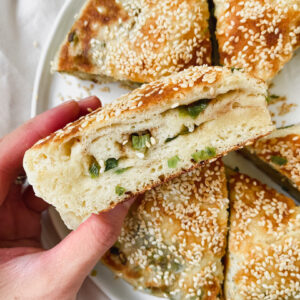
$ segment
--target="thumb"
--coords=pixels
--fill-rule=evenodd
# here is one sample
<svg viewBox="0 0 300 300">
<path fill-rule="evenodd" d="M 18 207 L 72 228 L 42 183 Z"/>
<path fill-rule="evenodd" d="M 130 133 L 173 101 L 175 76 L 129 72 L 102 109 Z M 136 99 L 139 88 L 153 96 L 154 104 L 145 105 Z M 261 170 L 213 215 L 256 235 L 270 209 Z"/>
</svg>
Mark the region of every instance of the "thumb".
<svg viewBox="0 0 300 300">
<path fill-rule="evenodd" d="M 82 284 L 81 283 L 99 260 L 105 253 L 115 242 L 120 233 L 124 219 L 134 199 L 119 204 L 110 211 L 102 213 L 98 215 L 93 215 L 83 223 L 76 230 L 72 232 L 58 245 L 47 252 L 48 262 L 52 267 L 62 273 L 63 278 L 67 278 L 74 283 Z"/>
</svg>

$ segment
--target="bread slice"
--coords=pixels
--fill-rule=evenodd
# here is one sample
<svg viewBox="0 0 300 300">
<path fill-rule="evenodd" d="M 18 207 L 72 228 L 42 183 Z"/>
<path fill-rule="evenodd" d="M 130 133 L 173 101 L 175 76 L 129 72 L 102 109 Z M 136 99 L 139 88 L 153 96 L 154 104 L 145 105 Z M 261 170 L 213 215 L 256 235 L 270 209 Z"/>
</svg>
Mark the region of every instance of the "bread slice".
<svg viewBox="0 0 300 300">
<path fill-rule="evenodd" d="M 266 134 L 273 130 L 265 99 L 266 87 L 264 83 L 238 71 L 232 73 L 229 69 L 218 67 L 194 67 L 143 86 L 120 98 L 115 102 L 106 106 L 71 124 L 39 142 L 25 154 L 24 165 L 29 181 L 33 186 L 37 195 L 56 207 L 68 227 L 75 228 L 93 213 L 107 210 L 130 197 L 140 194 L 169 179 L 200 165 L 206 160 L 212 160 L 232 150 L 237 149 Z"/>
<path fill-rule="evenodd" d="M 152 81 L 184 69 L 188 67 L 211 63 L 211 45 L 208 24 L 209 14 L 206 0 L 156 0 L 152 1 L 126 0 L 113 0 L 107 1 L 87 0 L 79 15 L 56 55 L 53 66 L 53 71 L 66 72 L 84 79 L 91 79 L 97 81 L 112 80 L 120 80 L 143 83 Z"/>
<path fill-rule="evenodd" d="M 258 140 L 252 145 L 241 150 L 241 152 L 244 156 L 252 161 L 260 168 L 269 175 L 288 192 L 300 202 L 300 124 L 278 129 L 268 136 Z"/>
<path fill-rule="evenodd" d="M 276 1 L 272 0 L 225 1 L 221 0 L 213 0 L 215 4 L 215 15 L 217 22 L 216 36 L 219 44 L 220 64 L 237 68 L 243 68 L 254 76 L 261 78 L 268 82 L 283 68 L 284 64 L 290 60 L 295 50 L 300 46 L 300 4 L 299 0 Z"/>
<path fill-rule="evenodd" d="M 201 167 L 180 176 L 152 190 L 147 192 L 136 201 L 125 221 L 119 238 L 116 244 L 107 252 L 102 261 L 113 270 L 116 275 L 122 277 L 139 290 L 173 299 L 222 299 L 223 266 L 221 260 L 225 254 L 228 216 L 227 210 L 228 206 L 227 190 L 225 172 L 221 159 Z"/>
<path fill-rule="evenodd" d="M 256 180 L 243 174 L 235 173 L 230 176 L 229 182 L 230 206 L 230 223 L 225 281 L 225 295 L 227 300 L 237 300 L 260 299 L 264 300 L 275 299 L 282 299 L 291 300 L 300 299 L 300 208 L 295 206 L 293 200 L 279 193 Z"/>
</svg>

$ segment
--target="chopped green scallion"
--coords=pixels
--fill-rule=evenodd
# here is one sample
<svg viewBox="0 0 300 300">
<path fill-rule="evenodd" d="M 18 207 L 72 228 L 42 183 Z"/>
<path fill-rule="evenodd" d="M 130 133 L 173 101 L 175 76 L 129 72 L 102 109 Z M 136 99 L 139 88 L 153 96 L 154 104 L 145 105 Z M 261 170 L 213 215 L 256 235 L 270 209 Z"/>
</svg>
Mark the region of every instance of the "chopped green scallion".
<svg viewBox="0 0 300 300">
<path fill-rule="evenodd" d="M 127 167 L 125 168 L 121 168 L 116 170 L 115 173 L 117 174 L 121 174 L 128 170 L 132 168 L 133 167 Z"/>
<path fill-rule="evenodd" d="M 148 142 L 150 145 L 150 134 L 146 133 L 148 134 L 140 135 L 135 135 L 137 134 L 132 135 L 131 139 L 132 141 L 132 145 L 133 149 L 138 150 L 142 150 L 146 148 L 146 143 Z"/>
<path fill-rule="evenodd" d="M 177 155 L 169 159 L 168 160 L 168 167 L 171 168 L 176 168 L 177 165 L 180 160 L 181 159 L 177 156 L 179 155 Z"/>
<path fill-rule="evenodd" d="M 177 109 L 179 109 L 179 116 L 184 117 L 189 116 L 193 118 L 193 119 L 197 118 L 198 115 L 206 109 L 211 99 L 202 99 L 200 100 L 188 105 L 181 106 Z"/>
<path fill-rule="evenodd" d="M 115 193 L 119 196 L 123 195 L 125 192 L 126 191 L 125 188 L 122 187 L 118 185 L 118 186 L 115 187 Z"/>
<path fill-rule="evenodd" d="M 99 177 L 100 167 L 97 161 L 95 159 L 90 166 L 89 169 L 89 173 L 91 177 L 91 178 L 95 178 Z"/>
<path fill-rule="evenodd" d="M 196 152 L 192 154 L 192 158 L 197 162 L 204 160 L 206 160 L 215 156 L 216 154 L 216 149 L 213 147 L 206 147 L 205 149 L 200 151 L 196 151 Z"/>
<path fill-rule="evenodd" d="M 110 158 L 106 160 L 105 165 L 105 171 L 106 171 L 116 168 L 118 165 L 118 160 L 114 158 Z"/>
<path fill-rule="evenodd" d="M 286 164 L 287 163 L 287 159 L 285 157 L 277 156 L 271 156 L 271 161 L 276 164 L 281 166 Z"/>
</svg>

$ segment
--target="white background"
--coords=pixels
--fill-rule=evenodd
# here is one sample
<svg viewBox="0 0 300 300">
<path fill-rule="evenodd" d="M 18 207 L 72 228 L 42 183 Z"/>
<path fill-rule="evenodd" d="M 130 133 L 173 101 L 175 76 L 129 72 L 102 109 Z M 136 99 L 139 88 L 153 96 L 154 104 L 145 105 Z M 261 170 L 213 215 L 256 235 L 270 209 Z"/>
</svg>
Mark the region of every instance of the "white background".
<svg viewBox="0 0 300 300">
<path fill-rule="evenodd" d="M 42 48 L 46 41 L 53 25 L 55 19 L 60 9 L 64 5 L 64 0 L 0 0 L 0 95 L 1 99 L 0 118 L 0 137 L 9 132 L 30 118 L 30 109 L 33 83 L 37 65 L 39 60 Z M 79 300 L 87 299 L 92 300 L 98 299 L 102 300 L 107 299 L 88 278 L 84 284 L 78 296 Z"/>
</svg>

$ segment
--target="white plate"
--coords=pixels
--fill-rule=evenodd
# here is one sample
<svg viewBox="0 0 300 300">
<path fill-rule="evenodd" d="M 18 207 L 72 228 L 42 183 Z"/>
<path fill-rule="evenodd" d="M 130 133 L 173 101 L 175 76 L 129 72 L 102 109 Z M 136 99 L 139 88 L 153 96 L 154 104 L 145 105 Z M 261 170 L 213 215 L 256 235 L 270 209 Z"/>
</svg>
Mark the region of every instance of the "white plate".
<svg viewBox="0 0 300 300">
<path fill-rule="evenodd" d="M 67 99 L 78 99 L 92 94 L 98 96 L 104 104 L 112 101 L 122 94 L 127 92 L 117 83 L 113 83 L 100 85 L 78 79 L 70 76 L 50 73 L 50 63 L 54 56 L 60 44 L 68 32 L 74 21 L 75 14 L 78 13 L 85 0 L 69 0 L 65 4 L 58 16 L 51 34 L 42 55 L 37 72 L 34 88 L 31 114 L 33 116 L 46 110 L 62 102 L 62 98 Z M 97 276 L 91 276 L 92 280 L 113 300 L 141 300 L 160 299 L 155 297 L 136 291 L 129 285 L 120 279 L 115 279 L 112 273 L 99 262 L 95 268 L 97 272 Z M 300 54 L 298 50 L 298 54 L 285 66 L 283 71 L 275 78 L 271 93 L 287 97 L 287 103 L 297 103 L 300 91 Z M 233 153 L 225 158 L 226 163 L 233 167 L 239 166 L 241 171 L 257 178 L 284 193 L 284 191 L 250 163 L 239 156 L 238 154 Z M 294 107 L 291 112 L 282 116 L 278 116 L 278 109 L 279 103 L 270 108 L 275 114 L 274 119 L 279 127 L 284 122 L 284 126 L 300 122 L 300 106 Z M 62 239 L 68 234 L 68 230 L 64 225 L 56 211 L 52 208 L 50 211 L 50 216 L 57 232 Z M 102 91 L 103 87 L 109 87 L 110 92 Z"/>
</svg>

